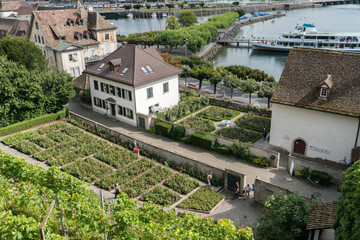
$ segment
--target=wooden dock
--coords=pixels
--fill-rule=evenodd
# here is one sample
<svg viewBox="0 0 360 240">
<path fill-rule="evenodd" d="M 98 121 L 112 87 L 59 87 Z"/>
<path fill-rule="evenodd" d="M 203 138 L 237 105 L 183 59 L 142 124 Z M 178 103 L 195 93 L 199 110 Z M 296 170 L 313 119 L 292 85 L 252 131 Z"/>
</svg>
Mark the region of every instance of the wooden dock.
<svg viewBox="0 0 360 240">
<path fill-rule="evenodd" d="M 246 47 L 250 48 L 251 46 L 250 41 L 251 43 L 251 39 L 241 38 L 236 38 L 232 39 L 220 39 L 216 40 L 217 43 L 223 45 L 230 44 L 232 43 L 237 45 L 237 47 Z M 274 39 L 269 40 L 267 39 L 254 38 L 253 41 L 261 41 L 265 42 L 274 41 Z"/>
</svg>

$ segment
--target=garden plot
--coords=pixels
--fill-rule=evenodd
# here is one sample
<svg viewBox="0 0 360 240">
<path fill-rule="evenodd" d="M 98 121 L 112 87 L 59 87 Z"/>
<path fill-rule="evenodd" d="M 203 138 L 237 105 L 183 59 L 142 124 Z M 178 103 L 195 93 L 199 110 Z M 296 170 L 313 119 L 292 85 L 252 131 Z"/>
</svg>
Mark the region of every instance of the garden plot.
<svg viewBox="0 0 360 240">
<path fill-rule="evenodd" d="M 202 211 L 209 211 L 213 209 L 223 198 L 224 200 L 224 196 L 220 194 L 215 192 L 208 187 L 206 186 L 202 186 L 204 187 L 199 188 L 196 192 L 180 203 L 177 207 Z"/>
<path fill-rule="evenodd" d="M 235 110 L 224 108 L 216 106 L 212 106 L 198 113 L 197 116 L 210 119 L 216 121 L 227 120 L 231 119 L 236 116 L 240 114 L 241 113 Z"/>
<path fill-rule="evenodd" d="M 143 201 L 151 201 L 156 204 L 163 205 L 172 205 L 172 204 L 180 199 L 180 196 L 176 193 L 175 192 L 170 190 L 165 187 L 161 186 L 156 186 L 156 187 L 147 192 L 142 195 L 140 199 Z"/>
<path fill-rule="evenodd" d="M 176 174 L 170 178 L 167 179 L 164 183 L 164 185 L 177 192 L 184 195 L 189 193 L 197 187 L 199 186 L 199 183 L 197 181 L 190 179 L 191 178 L 186 175 L 180 174 Z"/>
<path fill-rule="evenodd" d="M 237 121 L 236 121 L 239 126 L 257 131 L 262 132 L 264 127 L 268 131 L 270 130 L 271 120 L 270 118 L 263 117 L 256 115 L 253 113 L 250 112 L 246 114 L 237 119 Z"/>
<path fill-rule="evenodd" d="M 95 180 L 99 179 L 101 176 L 109 174 L 113 172 L 112 168 L 106 164 L 95 159 L 91 157 L 89 157 L 85 159 L 80 159 L 68 165 L 63 167 L 62 170 L 78 178 L 87 182 L 92 182 Z"/>
<path fill-rule="evenodd" d="M 250 130 L 243 128 L 236 128 L 230 127 L 232 128 L 224 128 L 219 130 L 215 132 L 215 136 L 216 135 L 228 138 L 235 140 L 239 140 L 241 142 L 254 142 L 260 138 L 261 138 L 262 134 L 258 132 L 251 130 Z"/>
<path fill-rule="evenodd" d="M 105 149 L 105 150 L 94 155 L 94 157 L 102 161 L 107 163 L 115 168 L 120 168 L 124 166 L 137 159 L 137 154 L 135 154 L 121 147 L 114 145 L 112 146 Z"/>
<path fill-rule="evenodd" d="M 210 132 L 214 130 L 215 128 L 215 127 L 214 123 L 210 120 L 195 116 L 191 116 L 180 122 L 179 125 L 181 125 L 187 128 L 191 128 L 197 130 L 205 132 Z"/>
</svg>

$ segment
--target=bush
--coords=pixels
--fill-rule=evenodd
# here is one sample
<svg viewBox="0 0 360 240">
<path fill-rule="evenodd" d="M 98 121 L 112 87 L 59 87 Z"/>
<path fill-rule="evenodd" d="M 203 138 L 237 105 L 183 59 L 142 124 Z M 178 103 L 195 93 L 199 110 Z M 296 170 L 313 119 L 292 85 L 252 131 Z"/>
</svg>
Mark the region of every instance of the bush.
<svg viewBox="0 0 360 240">
<path fill-rule="evenodd" d="M 216 139 L 214 136 L 206 135 L 199 133 L 192 133 L 190 137 L 190 142 L 195 145 L 201 147 L 209 149 L 212 149 L 216 141 Z"/>
<path fill-rule="evenodd" d="M 169 136 L 170 133 L 173 127 L 174 126 L 168 123 L 162 122 L 158 122 L 156 123 L 155 124 L 155 133 L 163 136 Z"/>
<path fill-rule="evenodd" d="M 330 184 L 330 180 L 331 176 L 327 173 L 319 171 L 313 170 L 312 172 L 311 170 L 310 177 L 312 179 L 319 180 L 319 184 L 326 186 L 328 186 Z"/>
<path fill-rule="evenodd" d="M 31 128 L 31 127 L 39 125 L 45 123 L 54 121 L 64 117 L 65 115 L 65 110 L 63 110 L 56 113 L 54 113 L 43 115 L 39 117 L 28 120 L 23 121 L 0 129 L 0 136 L 8 135 L 12 133 L 19 132 L 23 130 Z"/>
<path fill-rule="evenodd" d="M 249 158 L 249 154 L 248 145 L 245 143 L 240 143 L 239 141 L 235 141 L 231 146 L 233 152 L 236 157 L 240 158 L 245 160 Z"/>
<path fill-rule="evenodd" d="M 230 149 L 228 147 L 221 145 L 219 146 L 217 146 L 215 150 L 220 153 L 225 153 L 226 154 L 230 153 Z"/>
<path fill-rule="evenodd" d="M 170 134 L 170 137 L 176 140 L 180 140 L 183 136 L 185 132 L 185 128 L 182 126 L 177 126 L 173 128 Z"/>
<path fill-rule="evenodd" d="M 269 167 L 270 163 L 269 165 L 269 160 L 263 157 L 254 157 L 251 159 L 252 163 L 255 163 L 253 164 L 257 165 L 261 167 Z"/>
</svg>

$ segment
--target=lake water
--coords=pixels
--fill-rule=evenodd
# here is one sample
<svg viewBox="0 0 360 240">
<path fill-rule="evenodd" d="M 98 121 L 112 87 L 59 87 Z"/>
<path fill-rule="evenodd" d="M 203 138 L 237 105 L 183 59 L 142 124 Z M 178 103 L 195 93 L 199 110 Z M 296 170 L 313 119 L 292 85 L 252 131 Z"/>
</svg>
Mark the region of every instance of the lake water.
<svg viewBox="0 0 360 240">
<path fill-rule="evenodd" d="M 249 38 L 252 33 L 254 37 L 263 37 L 266 39 L 274 39 L 278 36 L 287 31 L 293 31 L 296 24 L 301 22 L 314 23 L 318 31 L 343 32 L 360 32 L 360 4 L 345 4 L 343 5 L 336 5 L 319 8 L 312 8 L 284 11 L 287 16 L 267 21 L 256 23 L 242 27 L 236 37 L 242 37 Z M 246 48 L 240 48 L 235 45 L 231 45 L 223 48 L 212 62 L 216 65 L 243 65 L 260 69 L 274 76 L 278 80 L 280 76 L 287 58 L 287 53 L 254 50 Z M 153 30 L 164 30 L 166 19 L 158 18 L 141 18 L 137 19 L 108 19 L 106 20 L 118 27 L 117 34 L 126 35 L 131 33 L 142 32 Z M 200 23 L 206 21 L 210 16 L 203 16 L 198 18 Z"/>
<path fill-rule="evenodd" d="M 254 37 L 263 37 L 266 39 L 273 39 L 285 32 L 294 30 L 296 24 L 301 22 L 314 23 L 318 31 L 339 32 L 360 32 L 360 4 L 350 4 L 348 5 L 336 5 L 319 8 L 313 8 L 285 11 L 286 15 L 287 16 L 267 21 L 256 23 L 242 27 L 236 37 L 242 37 L 249 38 L 252 33 Z M 246 48 L 239 48 L 235 45 L 224 47 L 213 61 L 214 65 L 244 65 L 253 68 L 257 68 L 262 70 L 269 74 L 274 75 L 277 80 L 279 79 L 287 58 L 287 53 L 254 50 Z"/>
</svg>

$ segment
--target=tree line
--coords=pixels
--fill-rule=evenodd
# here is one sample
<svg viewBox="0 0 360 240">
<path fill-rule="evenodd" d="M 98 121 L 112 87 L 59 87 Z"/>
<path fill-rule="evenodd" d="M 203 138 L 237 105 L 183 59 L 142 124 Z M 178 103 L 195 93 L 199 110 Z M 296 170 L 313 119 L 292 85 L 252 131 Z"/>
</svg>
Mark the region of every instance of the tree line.
<svg viewBox="0 0 360 240">
<path fill-rule="evenodd" d="M 0 40 L 0 127 L 4 127 L 20 121 L 26 120 L 48 113 L 53 113 L 62 109 L 64 104 L 68 103 L 75 94 L 71 75 L 62 70 L 47 68 L 47 61 L 40 49 L 27 39 L 19 39 L 15 37 L 8 36 Z"/>
</svg>

